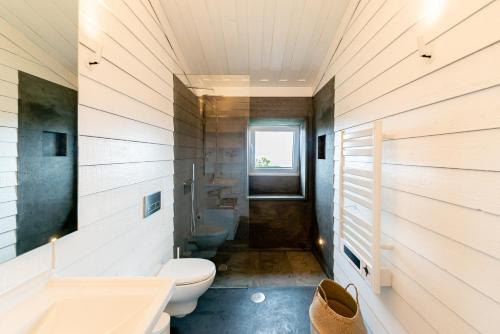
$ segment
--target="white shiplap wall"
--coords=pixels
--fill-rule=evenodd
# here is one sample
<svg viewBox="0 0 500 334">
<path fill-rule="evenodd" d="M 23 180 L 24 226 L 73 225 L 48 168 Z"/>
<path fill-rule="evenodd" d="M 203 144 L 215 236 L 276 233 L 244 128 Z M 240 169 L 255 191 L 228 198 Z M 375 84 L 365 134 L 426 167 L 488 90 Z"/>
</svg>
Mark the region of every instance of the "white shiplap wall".
<svg viewBox="0 0 500 334">
<path fill-rule="evenodd" d="M 60 275 L 150 275 L 155 273 L 162 262 L 172 256 L 173 234 L 173 103 L 172 72 L 178 72 L 172 52 L 148 1 L 130 0 L 80 0 L 80 12 L 78 78 L 79 104 L 79 230 L 58 240 L 55 244 L 55 270 Z M 50 269 L 50 244 L 30 252 L 0 266 L 0 293 Z M 147 218 L 142 218 L 143 195 L 162 190 L 162 210 Z M 89 70 L 86 64 L 96 48 L 101 46 L 103 51 L 100 63 Z"/>
<path fill-rule="evenodd" d="M 330 54 L 332 58 L 319 81 L 318 89 L 335 75 L 335 131 L 360 127 L 375 120 L 382 119 L 385 139 L 383 149 L 382 242 L 394 245 L 394 251 L 383 251 L 382 264 L 390 268 L 393 275 L 392 288 L 384 288 L 380 295 L 375 295 L 340 254 L 338 236 L 334 239 L 334 277 L 342 283 L 353 282 L 360 288 L 362 312 L 372 333 L 497 333 L 500 323 L 500 167 L 498 146 L 500 142 L 500 20 L 500 1 L 482 0 L 445 1 L 439 17 L 432 23 L 421 15 L 433 1 L 413 0 L 352 0 L 349 6 Z M 417 36 L 423 36 L 425 42 L 432 45 L 434 59 L 430 63 L 420 57 L 417 50 Z M 337 220 L 338 208 L 336 204 L 334 215 Z"/>
</svg>

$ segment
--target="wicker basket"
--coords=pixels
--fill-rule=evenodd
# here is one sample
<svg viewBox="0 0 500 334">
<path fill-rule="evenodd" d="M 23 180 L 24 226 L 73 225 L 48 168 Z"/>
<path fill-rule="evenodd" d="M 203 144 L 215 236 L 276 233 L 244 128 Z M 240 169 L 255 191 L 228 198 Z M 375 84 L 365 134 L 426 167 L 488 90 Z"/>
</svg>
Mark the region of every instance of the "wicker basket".
<svg viewBox="0 0 500 334">
<path fill-rule="evenodd" d="M 358 291 L 354 284 L 348 284 L 345 288 L 334 281 L 329 279 L 324 279 L 317 287 L 313 300 L 309 310 L 309 314 L 311 326 L 311 333 L 320 334 L 366 334 L 367 332 L 364 325 L 358 301 Z M 350 286 L 354 287 L 356 294 L 356 300 L 346 291 Z"/>
</svg>

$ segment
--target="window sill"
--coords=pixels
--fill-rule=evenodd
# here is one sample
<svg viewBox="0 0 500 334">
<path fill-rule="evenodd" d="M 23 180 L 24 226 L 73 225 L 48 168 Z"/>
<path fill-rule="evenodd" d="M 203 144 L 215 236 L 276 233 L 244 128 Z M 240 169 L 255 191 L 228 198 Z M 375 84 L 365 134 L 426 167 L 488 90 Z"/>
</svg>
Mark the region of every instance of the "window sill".
<svg viewBox="0 0 500 334">
<path fill-rule="evenodd" d="M 289 173 L 285 172 L 279 173 L 281 172 L 267 172 L 269 173 L 262 172 L 254 173 L 256 172 L 252 172 L 247 175 L 252 176 L 293 176 L 297 177 L 300 176 L 300 173 L 294 173 L 296 172 Z"/>
<path fill-rule="evenodd" d="M 306 197 L 302 195 L 249 195 L 248 198 L 250 200 L 272 200 L 281 201 L 279 200 L 287 201 L 291 200 L 300 201 L 305 201 Z"/>
</svg>

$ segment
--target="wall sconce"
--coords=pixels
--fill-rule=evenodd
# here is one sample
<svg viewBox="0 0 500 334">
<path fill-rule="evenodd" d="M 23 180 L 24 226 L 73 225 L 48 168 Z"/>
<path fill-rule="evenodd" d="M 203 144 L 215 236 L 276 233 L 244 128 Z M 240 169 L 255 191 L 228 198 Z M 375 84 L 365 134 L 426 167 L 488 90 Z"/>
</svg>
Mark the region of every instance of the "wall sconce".
<svg viewBox="0 0 500 334">
<path fill-rule="evenodd" d="M 54 270 L 55 270 L 56 260 L 56 256 L 55 245 L 57 240 L 58 240 L 57 236 L 54 236 L 50 238 L 51 252 L 51 269 Z"/>
<path fill-rule="evenodd" d="M 441 15 L 445 7 L 447 0 L 425 0 L 423 3 L 422 15 L 424 20 L 427 25 L 430 25 L 436 22 L 437 20 Z"/>
</svg>

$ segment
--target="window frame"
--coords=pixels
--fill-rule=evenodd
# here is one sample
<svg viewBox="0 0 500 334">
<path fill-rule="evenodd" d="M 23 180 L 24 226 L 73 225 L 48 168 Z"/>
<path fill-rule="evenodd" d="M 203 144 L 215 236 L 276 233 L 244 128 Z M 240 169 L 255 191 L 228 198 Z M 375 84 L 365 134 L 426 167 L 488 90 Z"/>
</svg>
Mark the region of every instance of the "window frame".
<svg viewBox="0 0 500 334">
<path fill-rule="evenodd" d="M 270 175 L 293 176 L 300 176 L 300 135 L 301 125 L 250 125 L 248 129 L 249 135 L 249 145 L 248 149 L 249 153 L 249 175 Z M 258 167 L 255 166 L 255 132 L 293 132 L 292 168 L 282 167 L 272 167 L 268 168 Z"/>
</svg>

